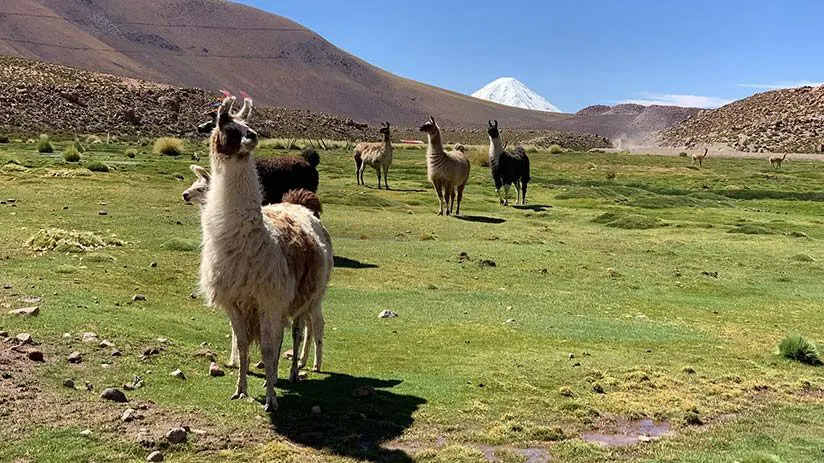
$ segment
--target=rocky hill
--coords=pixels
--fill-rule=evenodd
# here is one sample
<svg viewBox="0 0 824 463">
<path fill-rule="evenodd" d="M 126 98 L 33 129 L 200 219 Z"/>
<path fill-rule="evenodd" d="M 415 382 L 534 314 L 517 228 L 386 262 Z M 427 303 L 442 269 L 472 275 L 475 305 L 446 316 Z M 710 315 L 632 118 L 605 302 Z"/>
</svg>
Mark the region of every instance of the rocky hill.
<svg viewBox="0 0 824 463">
<path fill-rule="evenodd" d="M 635 104 L 621 104 L 616 106 L 596 105 L 587 107 L 579 111 L 569 120 L 560 121 L 556 126 L 567 131 L 571 127 L 576 127 L 577 131 L 587 132 L 606 133 L 615 141 L 622 139 L 631 142 L 641 143 L 653 139 L 658 132 L 697 115 L 703 110 L 699 108 L 689 108 L 673 106 L 662 106 L 658 105 L 646 106 Z"/>
<path fill-rule="evenodd" d="M 715 110 L 705 112 L 674 127 L 663 131 L 661 135 L 662 144 L 666 146 L 693 146 L 716 143 L 723 144 L 740 151 L 753 152 L 786 152 L 809 153 L 824 152 L 824 86 L 788 89 L 765 92 L 737 101 Z"/>
<path fill-rule="evenodd" d="M 74 135 L 109 134 L 124 138 L 153 137 L 166 135 L 193 136 L 197 125 L 206 120 L 204 115 L 209 109 L 209 104 L 218 100 L 219 94 L 198 89 L 161 84 L 18 58 L 0 56 L 0 135 L 19 133 L 28 135 L 42 133 Z M 308 139 L 320 138 L 357 141 L 378 139 L 377 127 L 348 118 L 304 110 L 256 106 L 252 121 L 254 126 L 263 136 Z M 584 149 L 609 146 L 609 141 L 597 135 L 551 131 L 528 130 L 509 130 L 504 133 L 511 144 L 540 136 L 554 137 L 565 147 Z M 445 140 L 456 142 L 482 144 L 487 142 L 486 132 L 481 129 L 462 129 L 443 124 Z M 394 128 L 395 139 L 425 139 L 416 128 Z"/>
</svg>

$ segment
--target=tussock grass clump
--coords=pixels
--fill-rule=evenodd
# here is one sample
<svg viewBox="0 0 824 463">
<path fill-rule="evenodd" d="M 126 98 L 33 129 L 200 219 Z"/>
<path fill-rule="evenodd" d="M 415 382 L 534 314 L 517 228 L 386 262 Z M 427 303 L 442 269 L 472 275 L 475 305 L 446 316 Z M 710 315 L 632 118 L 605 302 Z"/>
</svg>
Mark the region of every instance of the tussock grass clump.
<svg viewBox="0 0 824 463">
<path fill-rule="evenodd" d="M 133 148 L 129 148 L 124 151 L 125 156 L 131 159 L 135 158 L 137 154 L 137 150 Z"/>
<path fill-rule="evenodd" d="M 548 149 L 549 153 L 552 154 L 560 154 L 565 152 L 564 148 L 557 144 L 552 144 Z"/>
<path fill-rule="evenodd" d="M 77 169 L 48 169 L 44 176 L 45 177 L 70 178 L 83 177 L 87 177 L 92 175 L 91 171 L 85 168 L 81 168 Z"/>
<path fill-rule="evenodd" d="M 183 238 L 173 238 L 161 244 L 161 248 L 168 251 L 189 252 L 194 252 L 199 250 L 200 244 L 198 241 L 182 239 Z"/>
<path fill-rule="evenodd" d="M 96 172 L 109 172 L 110 168 L 105 164 L 99 161 L 95 161 L 88 163 L 86 167 L 89 171 Z"/>
<path fill-rule="evenodd" d="M 811 365 L 821 365 L 822 363 L 816 345 L 802 336 L 797 334 L 787 336 L 779 343 L 779 352 L 782 357 L 797 361 Z"/>
<path fill-rule="evenodd" d="M 81 158 L 80 154 L 76 148 L 71 144 L 64 152 L 63 156 L 66 162 L 74 163 L 79 162 Z"/>
<path fill-rule="evenodd" d="M 83 252 L 95 249 L 116 246 L 122 246 L 126 243 L 119 239 L 103 237 L 94 233 L 74 230 L 68 230 L 57 228 L 50 228 L 48 229 L 41 229 L 27 240 L 25 244 L 30 249 L 40 252 L 50 251 L 65 252 Z"/>
<path fill-rule="evenodd" d="M 266 148 L 286 150 L 300 150 L 304 147 L 295 139 L 276 138 L 274 139 L 270 139 L 264 140 L 259 143 L 258 148 Z"/>
<path fill-rule="evenodd" d="M 84 259 L 86 262 L 101 263 L 112 263 L 116 262 L 116 258 L 110 254 L 95 252 L 87 255 Z"/>
<path fill-rule="evenodd" d="M 621 212 L 607 212 L 596 217 L 592 222 L 603 224 L 611 228 L 630 229 L 651 229 L 666 226 L 667 224 L 658 218 L 645 216 L 644 215 Z"/>
<path fill-rule="evenodd" d="M 101 144 L 102 140 L 99 136 L 95 135 L 90 135 L 86 137 L 85 142 L 88 145 L 97 144 Z"/>
<path fill-rule="evenodd" d="M 738 224 L 735 228 L 728 230 L 728 233 L 735 233 L 753 235 L 766 235 L 775 234 L 777 232 L 765 226 L 754 224 Z"/>
<path fill-rule="evenodd" d="M 608 180 L 613 180 L 618 177 L 617 176 L 617 169 L 614 167 L 609 167 L 605 173 L 605 178 Z"/>
<path fill-rule="evenodd" d="M 681 157 L 685 158 L 688 157 L 688 154 L 689 153 L 681 151 L 683 152 L 679 152 L 678 156 Z"/>
<path fill-rule="evenodd" d="M 54 148 L 52 144 L 49 136 L 45 134 L 41 134 L 37 142 L 35 147 L 37 151 L 42 154 L 49 154 L 54 152 Z"/>
<path fill-rule="evenodd" d="M 799 262 L 803 262 L 812 263 L 816 262 L 816 259 L 809 255 L 805 254 L 797 254 L 792 257 L 792 260 Z"/>
<path fill-rule="evenodd" d="M 470 160 L 472 164 L 477 166 L 482 167 L 488 168 L 490 166 L 488 153 L 479 152 L 477 151 L 471 151 L 470 156 Z"/>
<path fill-rule="evenodd" d="M 0 170 L 7 173 L 16 172 L 24 172 L 28 170 L 27 168 L 21 165 L 13 163 L 6 163 Z"/>
<path fill-rule="evenodd" d="M 161 137 L 156 140 L 153 146 L 153 153 L 158 155 L 175 156 L 180 156 L 184 150 L 184 141 L 178 138 L 170 137 Z"/>
</svg>

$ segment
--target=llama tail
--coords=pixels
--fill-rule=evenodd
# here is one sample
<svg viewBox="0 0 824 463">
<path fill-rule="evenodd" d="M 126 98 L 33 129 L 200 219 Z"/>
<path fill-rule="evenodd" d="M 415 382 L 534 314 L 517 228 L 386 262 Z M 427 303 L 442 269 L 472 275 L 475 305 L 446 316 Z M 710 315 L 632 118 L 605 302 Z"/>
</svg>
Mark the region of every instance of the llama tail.
<svg viewBox="0 0 824 463">
<path fill-rule="evenodd" d="M 304 159 L 313 167 L 318 167 L 320 160 L 320 156 L 314 148 L 308 147 L 303 150 L 301 154 Z"/>
<path fill-rule="evenodd" d="M 282 201 L 302 206 L 314 212 L 314 215 L 319 218 L 322 211 L 322 205 L 317 195 L 308 189 L 301 188 L 299 189 L 294 189 L 290 190 L 283 195 Z"/>
<path fill-rule="evenodd" d="M 353 157 L 354 161 L 355 161 L 356 167 L 359 170 L 362 165 L 363 161 L 362 156 L 360 151 L 356 150 Z"/>
</svg>

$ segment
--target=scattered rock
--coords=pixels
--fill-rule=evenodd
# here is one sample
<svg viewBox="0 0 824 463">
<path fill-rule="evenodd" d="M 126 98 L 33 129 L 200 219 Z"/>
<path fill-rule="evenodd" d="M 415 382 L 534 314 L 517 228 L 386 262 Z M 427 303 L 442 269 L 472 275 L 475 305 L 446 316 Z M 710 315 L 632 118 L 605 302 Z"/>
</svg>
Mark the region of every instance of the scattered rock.
<svg viewBox="0 0 824 463">
<path fill-rule="evenodd" d="M 68 363 L 77 364 L 82 363 L 82 357 L 80 352 L 78 351 L 73 351 L 67 358 Z"/>
<path fill-rule="evenodd" d="M 282 355 L 283 358 L 289 360 L 290 360 L 293 358 L 294 354 L 293 349 L 287 349 Z"/>
<path fill-rule="evenodd" d="M 12 374 L 9 372 L 2 372 L 0 375 L 1 378 L 4 379 L 10 379 L 12 378 Z"/>
<path fill-rule="evenodd" d="M 103 340 L 97 345 L 101 348 L 111 348 L 115 347 L 115 344 L 108 340 Z"/>
<path fill-rule="evenodd" d="M 357 388 L 352 392 L 352 396 L 356 398 L 368 398 L 372 397 L 377 393 L 373 387 L 366 385 L 362 385 Z"/>
<path fill-rule="evenodd" d="M 265 369 L 265 365 L 263 361 L 260 361 L 256 364 L 256 368 L 259 369 Z"/>
<path fill-rule="evenodd" d="M 298 374 L 298 380 L 301 381 L 308 379 L 308 373 L 305 371 L 300 371 Z"/>
<path fill-rule="evenodd" d="M 84 385 L 88 393 L 94 390 L 94 388 L 93 384 L 89 382 L 85 382 Z"/>
<path fill-rule="evenodd" d="M 25 316 L 37 316 L 39 313 L 39 308 L 35 306 L 33 307 L 28 307 L 12 310 L 8 312 L 10 315 Z"/>
<path fill-rule="evenodd" d="M 42 302 L 42 298 L 40 297 L 26 297 L 20 300 L 20 301 L 26 304 L 37 304 Z"/>
<path fill-rule="evenodd" d="M 179 428 L 174 428 L 168 431 L 165 435 L 167 441 L 173 444 L 178 444 L 186 441 L 187 437 L 187 433 L 185 429 L 181 427 L 177 427 Z"/>
<path fill-rule="evenodd" d="M 516 320 L 514 319 L 508 319 L 503 323 L 506 324 L 512 324 L 516 322 Z"/>
<path fill-rule="evenodd" d="M 45 362 L 44 354 L 41 351 L 37 350 L 32 350 L 27 353 L 28 358 L 32 361 L 39 362 Z"/>
<path fill-rule="evenodd" d="M 158 338 L 155 340 L 161 344 L 171 344 L 171 341 L 167 338 L 166 338 L 160 337 L 162 338 Z"/>
<path fill-rule="evenodd" d="M 100 398 L 107 400 L 114 401 L 114 402 L 125 403 L 129 401 L 123 392 L 116 388 L 107 388 L 101 393 Z"/>
<path fill-rule="evenodd" d="M 192 292 L 191 294 L 190 292 L 189 298 L 195 300 L 193 299 L 197 299 L 199 297 L 198 293 L 194 292 Z"/>
<path fill-rule="evenodd" d="M 146 301 L 146 296 L 143 294 L 136 294 L 132 297 L 132 301 Z"/>
<path fill-rule="evenodd" d="M 116 349 L 112 351 L 111 354 L 112 357 L 118 357 L 122 356 L 122 352 L 119 350 Z"/>
<path fill-rule="evenodd" d="M 87 437 L 92 435 L 92 431 L 90 429 L 86 429 L 78 433 L 82 436 Z"/>
<path fill-rule="evenodd" d="M 158 264 L 156 263 L 158 262 L 153 261 L 149 263 L 151 268 L 156 268 Z"/>
<path fill-rule="evenodd" d="M 311 412 L 314 415 L 321 415 L 322 411 L 320 406 L 316 405 L 312 407 Z"/>
<path fill-rule="evenodd" d="M 170 373 L 170 375 L 179 379 L 185 380 L 186 378 L 185 374 L 179 369 L 176 369 Z"/>
<path fill-rule="evenodd" d="M 84 332 L 82 336 L 82 342 L 88 343 L 93 342 L 97 342 L 97 334 L 92 332 Z"/>
<path fill-rule="evenodd" d="M 574 393 L 571 388 L 567 387 L 564 387 L 560 388 L 559 393 L 561 396 L 568 397 L 574 397 Z"/>
<path fill-rule="evenodd" d="M 208 359 L 211 362 L 216 362 L 217 358 L 216 354 L 208 349 L 199 349 L 199 350 L 195 352 L 195 356 Z"/>
<path fill-rule="evenodd" d="M 497 265 L 495 261 L 487 259 L 482 259 L 479 263 L 479 264 L 482 268 L 487 267 L 493 267 L 491 268 L 497 267 Z"/>
<path fill-rule="evenodd" d="M 644 443 L 648 443 L 652 441 L 652 438 L 646 435 L 641 435 L 637 437 L 638 442 Z"/>
<path fill-rule="evenodd" d="M 3 286 L 3 289 L 12 289 L 13 287 L 13 285 L 9 283 L 5 283 Z"/>
<path fill-rule="evenodd" d="M 8 338 L 9 334 L 7 331 L 0 330 L 0 337 L 4 338 Z"/>
<path fill-rule="evenodd" d="M 388 310 L 384 310 L 379 313 L 378 317 L 381 318 L 394 318 L 398 317 L 398 314 L 392 311 Z"/>
<path fill-rule="evenodd" d="M 596 382 L 592 386 L 593 391 L 598 394 L 604 394 L 605 392 L 603 388 L 600 384 Z"/>
<path fill-rule="evenodd" d="M 709 271 L 704 271 L 703 270 L 702 275 L 715 278 L 718 278 L 718 272 L 716 271 L 711 272 Z"/>
<path fill-rule="evenodd" d="M 108 215 L 108 212 L 105 210 L 101 210 L 97 213 L 101 216 L 105 216 Z"/>
<path fill-rule="evenodd" d="M 73 380 L 71 379 L 65 379 L 63 382 L 63 386 L 67 388 L 74 389 L 75 389 L 75 384 Z"/>
<path fill-rule="evenodd" d="M 697 372 L 691 367 L 685 367 L 681 370 L 685 373 L 688 374 L 694 374 Z"/>
<path fill-rule="evenodd" d="M 575 357 L 574 353 L 569 353 L 568 355 L 568 359 L 571 360 L 575 358 Z"/>
<path fill-rule="evenodd" d="M 471 260 L 467 252 L 461 252 L 460 254 L 459 252 L 458 259 L 459 263 L 463 263 L 466 261 Z"/>
<path fill-rule="evenodd" d="M 215 377 L 221 377 L 225 376 L 225 372 L 222 370 L 217 362 L 212 361 L 210 364 L 209 372 L 210 376 Z"/>
<path fill-rule="evenodd" d="M 153 451 L 147 456 L 146 461 L 149 462 L 163 462 L 164 460 L 164 455 L 159 451 Z"/>
<path fill-rule="evenodd" d="M 121 416 L 121 421 L 125 422 L 129 422 L 133 421 L 138 418 L 137 412 L 136 410 L 131 408 L 127 408 L 123 413 Z"/>
<path fill-rule="evenodd" d="M 23 333 L 19 333 L 15 338 L 17 341 L 19 345 L 29 344 L 33 343 L 32 338 L 30 334 L 25 332 Z"/>
<path fill-rule="evenodd" d="M 124 389 L 131 391 L 138 389 L 144 386 L 144 381 L 142 377 L 140 376 L 134 375 L 131 383 L 127 383 L 123 385 Z"/>
</svg>

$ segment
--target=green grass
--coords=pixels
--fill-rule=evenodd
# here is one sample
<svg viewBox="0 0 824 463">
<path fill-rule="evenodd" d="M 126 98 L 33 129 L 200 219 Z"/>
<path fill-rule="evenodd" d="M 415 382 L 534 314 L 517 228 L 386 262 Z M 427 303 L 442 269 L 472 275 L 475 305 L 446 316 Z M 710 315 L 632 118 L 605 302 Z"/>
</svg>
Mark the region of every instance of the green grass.
<svg viewBox="0 0 824 463">
<path fill-rule="evenodd" d="M 188 158 L 161 156 L 124 157 L 125 145 L 90 143 L 83 159 L 115 167 L 110 174 L 93 173 L 54 156 L 39 156 L 29 144 L 0 145 L 0 185 L 4 217 L 0 233 L 0 282 L 14 287 L 0 292 L 0 330 L 31 333 L 48 359 L 45 364 L 22 363 L 11 380 L 0 380 L 0 394 L 20 394 L 16 380 L 40 398 L 4 402 L 0 410 L 0 461 L 143 461 L 149 452 L 137 443 L 140 427 L 152 434 L 171 461 L 387 461 L 484 461 L 490 453 L 502 461 L 525 461 L 524 452 L 532 448 L 563 462 L 643 461 L 650 462 L 817 461 L 824 446 L 824 375 L 821 368 L 782 358 L 775 349 L 788 333 L 802 333 L 812 340 L 824 340 L 823 238 L 824 164 L 801 160 L 777 173 L 760 160 L 715 158 L 705 169 L 691 170 L 683 158 L 583 153 L 531 154 L 532 178 L 525 208 L 499 207 L 487 169 L 473 165 L 460 218 L 437 217 L 435 195 L 426 181 L 423 150 L 398 148 L 390 173 L 390 191 L 355 186 L 350 151 L 321 151 L 323 221 L 333 238 L 337 263 L 326 299 L 325 373 L 310 373 L 307 381 L 290 386 L 283 361 L 278 386 L 280 409 L 271 423 L 257 403 L 230 400 L 236 370 L 219 379 L 208 377 L 209 362 L 195 353 L 210 348 L 223 363 L 228 359 L 229 327 L 224 314 L 189 296 L 197 288 L 200 233 L 199 208 L 185 204 L 179 196 L 192 180 Z M 649 444 L 606 448 L 579 439 L 588 430 L 607 432 L 622 421 L 644 418 L 669 421 L 674 435 Z M 134 375 L 144 376 L 146 387 L 127 393 L 132 405 L 150 404 L 143 420 L 128 424 L 117 421 L 125 406 L 101 403 L 98 391 L 131 381 Z M 183 422 L 206 433 L 181 446 L 162 445 L 163 432 Z M 40 316 L 29 318 L 4 315 L 30 296 L 42 297 Z M 120 358 L 79 338 L 87 330 L 115 343 L 123 354 Z M 355 399 L 351 391 L 366 384 L 377 389 L 373 398 Z M 161 345 L 157 338 L 167 338 L 160 355 L 141 361 L 144 348 Z M 252 377 L 248 388 L 254 398 L 262 397 L 262 378 Z M 274 144 L 260 150 L 260 156 L 294 154 Z M 84 354 L 82 365 L 69 365 L 64 358 L 75 349 Z M 71 377 L 84 391 L 70 391 L 60 384 Z M 377 319 L 381 310 L 397 311 L 398 318 Z M 185 381 L 168 376 L 177 367 L 186 373 Z M 42 229 L 56 231 L 26 245 Z M 183 152 L 203 151 L 202 146 L 186 145 Z M 310 413 L 315 404 L 324 411 L 317 418 Z M 94 384 L 94 393 L 85 393 L 84 381 Z"/>
</svg>

